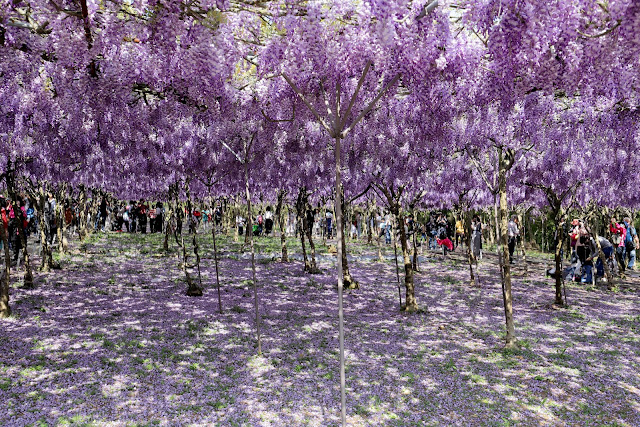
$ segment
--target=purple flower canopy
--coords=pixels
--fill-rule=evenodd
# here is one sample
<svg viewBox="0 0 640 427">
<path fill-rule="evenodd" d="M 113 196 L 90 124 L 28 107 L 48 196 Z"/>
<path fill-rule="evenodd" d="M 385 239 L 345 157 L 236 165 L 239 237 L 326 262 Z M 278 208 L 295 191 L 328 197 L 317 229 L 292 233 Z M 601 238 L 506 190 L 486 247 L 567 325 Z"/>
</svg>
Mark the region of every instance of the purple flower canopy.
<svg viewBox="0 0 640 427">
<path fill-rule="evenodd" d="M 177 0 L 160 3 L 148 1 L 103 4 L 84 0 L 74 5 L 41 0 L 28 2 L 3 0 L 0 20 L 0 153 L 0 168 L 29 158 L 20 173 L 35 180 L 103 188 L 123 198 L 154 197 L 165 192 L 170 184 L 196 174 L 216 176 L 220 193 L 236 194 L 243 186 L 233 157 L 221 144 L 237 145 L 256 134 L 251 156 L 252 170 L 261 170 L 264 179 L 251 178 L 257 193 L 272 198 L 263 183 L 277 181 L 280 188 L 314 187 L 326 194 L 331 192 L 331 144 L 322 128 L 340 114 L 348 131 L 342 155 L 348 192 L 358 193 L 374 178 L 411 186 L 407 195 L 424 194 L 426 204 L 451 205 L 453 197 L 431 198 L 442 190 L 438 182 L 448 182 L 452 195 L 474 186 L 482 193 L 478 174 L 470 172 L 451 179 L 469 164 L 469 152 L 481 153 L 498 144 L 518 151 L 516 166 L 509 174 L 511 202 L 544 205 L 544 196 L 522 183 L 541 182 L 561 192 L 576 180 L 585 181 L 578 194 L 583 203 L 612 204 L 609 188 L 629 185 L 624 172 L 637 166 L 638 125 L 635 114 L 637 104 L 640 8 L 634 1 L 613 1 L 597 6 L 590 2 L 480 1 L 460 7 L 457 2 L 317 2 L 301 4 L 275 1 L 247 8 L 232 2 L 202 2 L 188 6 Z M 319 116 L 313 115 L 282 76 L 286 76 L 300 89 Z M 368 112 L 363 109 L 394 77 L 397 81 Z M 635 191 L 615 202 L 632 208 L 638 204 Z M 207 186 L 195 187 L 195 196 L 208 196 Z M 477 195 L 475 204 L 488 204 L 491 197 Z M 594 163 L 607 170 L 607 174 L 592 173 Z"/>
</svg>

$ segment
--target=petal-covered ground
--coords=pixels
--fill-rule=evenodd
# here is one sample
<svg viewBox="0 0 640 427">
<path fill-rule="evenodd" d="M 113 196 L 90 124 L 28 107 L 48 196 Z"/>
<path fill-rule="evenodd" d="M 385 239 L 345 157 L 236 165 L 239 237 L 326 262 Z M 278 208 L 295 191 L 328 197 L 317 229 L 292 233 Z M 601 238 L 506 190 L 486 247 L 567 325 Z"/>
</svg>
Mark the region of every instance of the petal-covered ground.
<svg viewBox="0 0 640 427">
<path fill-rule="evenodd" d="M 176 252 L 163 256 L 161 237 L 106 234 L 72 247 L 72 253 L 62 258 L 63 270 L 36 274 L 36 289 L 24 289 L 15 276 L 10 295 L 14 316 L 1 322 L 0 339 L 0 426 L 83 424 L 92 425 L 338 425 L 340 410 L 337 296 L 333 259 L 322 244 L 317 248 L 322 275 L 303 275 L 301 261 L 283 264 L 275 260 L 280 239 L 261 239 L 256 265 L 262 327 L 262 356 L 257 356 L 250 259 L 232 240 L 221 239 L 220 273 L 223 314 L 219 314 L 210 236 L 201 238 L 203 297 L 188 297 Z M 635 276 L 612 290 L 567 283 L 568 309 L 553 309 L 553 282 L 543 276 L 546 261 L 540 258 L 529 264 L 526 276 L 521 265 L 516 266 L 513 288 L 516 329 L 520 349 L 503 349 L 504 319 L 501 290 L 494 258 L 487 255 L 480 265 L 478 286 L 472 286 L 462 256 L 454 254 L 446 259 L 426 253 L 416 278 L 416 293 L 422 312 L 411 315 L 400 313 L 395 268 L 392 258 L 378 263 L 376 246 L 354 245 L 350 271 L 360 282 L 360 290 L 345 293 L 347 413 L 349 425 L 640 425 L 640 287 Z M 299 254 L 296 244 L 290 241 L 290 250 Z"/>
</svg>

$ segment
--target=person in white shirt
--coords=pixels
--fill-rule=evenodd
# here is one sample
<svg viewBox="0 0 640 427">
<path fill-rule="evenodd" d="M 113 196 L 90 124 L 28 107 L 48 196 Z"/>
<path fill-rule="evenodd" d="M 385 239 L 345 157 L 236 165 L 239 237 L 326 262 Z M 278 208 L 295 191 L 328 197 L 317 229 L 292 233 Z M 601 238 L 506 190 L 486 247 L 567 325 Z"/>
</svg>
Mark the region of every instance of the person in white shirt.
<svg viewBox="0 0 640 427">
<path fill-rule="evenodd" d="M 327 230 L 327 234 L 329 238 L 332 237 L 332 227 L 333 213 L 329 210 L 327 210 L 325 215 L 326 219 Z"/>
<path fill-rule="evenodd" d="M 238 235 L 241 236 L 243 236 L 244 232 L 244 218 L 240 215 L 239 214 L 236 218 L 236 223 L 238 231 Z"/>
<path fill-rule="evenodd" d="M 265 235 L 270 235 L 273 228 L 273 214 L 270 206 L 268 206 L 264 215 L 265 225 Z"/>
</svg>

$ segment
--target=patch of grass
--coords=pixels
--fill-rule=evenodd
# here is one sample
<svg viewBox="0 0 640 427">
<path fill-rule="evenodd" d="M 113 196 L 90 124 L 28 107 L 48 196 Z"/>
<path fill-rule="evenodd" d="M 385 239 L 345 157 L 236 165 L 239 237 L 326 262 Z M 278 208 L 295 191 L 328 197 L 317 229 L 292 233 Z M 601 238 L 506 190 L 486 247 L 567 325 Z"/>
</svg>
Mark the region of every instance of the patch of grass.
<svg viewBox="0 0 640 427">
<path fill-rule="evenodd" d="M 571 359 L 571 355 L 566 353 L 566 352 L 569 347 L 569 346 L 565 347 L 556 349 L 556 352 L 550 355 L 550 358 L 552 358 L 558 361 L 565 361 Z"/>
<path fill-rule="evenodd" d="M 456 371 L 457 369 L 455 362 L 452 358 L 450 358 L 446 360 L 447 361 L 443 364 L 443 368 L 447 371 Z"/>
<path fill-rule="evenodd" d="M 402 374 L 403 379 L 404 378 L 407 378 L 407 382 L 410 384 L 413 384 L 416 380 L 416 376 L 414 373 L 410 372 L 406 372 Z"/>
<path fill-rule="evenodd" d="M 27 367 L 20 372 L 21 376 L 28 376 L 33 373 L 40 371 L 44 369 L 44 365 L 39 364 L 37 365 Z"/>
<path fill-rule="evenodd" d="M 126 340 L 122 341 L 123 346 L 126 347 L 133 348 L 137 348 L 141 349 L 144 348 L 144 343 L 143 345 L 140 341 L 133 339 L 131 340 Z"/>
<path fill-rule="evenodd" d="M 477 384 L 487 384 L 487 382 L 486 380 L 483 376 L 475 374 L 471 374 L 469 377 L 469 379 L 473 382 Z"/>
<path fill-rule="evenodd" d="M 241 307 L 236 305 L 237 306 L 234 306 L 229 310 L 237 313 L 243 313 L 247 312 L 247 310 Z"/>
<path fill-rule="evenodd" d="M 354 412 L 359 415 L 365 417 L 367 417 L 371 415 L 371 414 L 367 407 L 363 405 L 356 405 L 354 409 Z"/>
<path fill-rule="evenodd" d="M 117 366 L 117 362 L 107 357 L 101 357 L 101 362 L 108 367 L 112 368 Z"/>
</svg>

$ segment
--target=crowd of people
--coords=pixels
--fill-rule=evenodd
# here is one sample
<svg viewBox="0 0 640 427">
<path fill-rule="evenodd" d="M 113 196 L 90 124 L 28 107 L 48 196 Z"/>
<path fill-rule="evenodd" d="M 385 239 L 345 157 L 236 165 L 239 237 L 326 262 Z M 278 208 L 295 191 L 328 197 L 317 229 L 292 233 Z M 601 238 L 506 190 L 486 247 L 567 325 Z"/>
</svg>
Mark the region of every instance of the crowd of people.
<svg viewBox="0 0 640 427">
<path fill-rule="evenodd" d="M 604 266 L 600 251 L 611 270 L 623 275 L 625 271 L 635 269 L 636 251 L 640 246 L 638 235 L 630 217 L 626 216 L 620 223 L 614 216 L 610 218 L 607 236 L 598 236 L 597 242 L 584 220 L 574 219 L 570 222 L 564 217 L 556 233 L 554 247 L 560 248 L 562 256 L 571 260 L 565 272 L 567 278 L 588 282 L 593 281 L 593 267 L 597 278 L 604 275 Z M 222 224 L 222 207 L 218 205 L 213 210 L 177 209 L 171 225 L 167 224 L 166 217 L 168 213 L 161 202 L 149 203 L 144 200 L 124 202 L 111 202 L 104 196 L 94 212 L 87 215 L 87 226 L 93 226 L 95 231 L 105 231 L 108 224 L 111 231 L 135 233 L 161 233 L 168 226 L 175 227 L 175 231 L 180 235 L 185 220 L 190 231 L 195 231 L 203 223 Z M 66 199 L 61 208 L 52 193 L 47 193 L 43 211 L 39 216 L 36 201 L 27 197 L 19 196 L 13 201 L 0 195 L 0 215 L 14 262 L 18 262 L 22 245 L 20 229 L 26 238 L 39 230 L 39 221 L 43 221 L 42 228 L 48 245 L 54 245 L 59 237 L 59 228 L 64 227 L 72 236 L 79 225 L 79 205 Z M 471 253 L 478 259 L 482 259 L 483 235 L 484 227 L 478 215 L 474 215 L 468 230 L 460 217 L 452 221 L 443 213 L 436 212 L 427 216 L 425 221 L 417 222 L 412 215 L 402 216 L 407 239 L 415 239 L 417 246 L 425 245 L 431 250 L 441 249 L 444 254 L 465 244 L 469 232 Z M 392 243 L 393 236 L 398 236 L 397 229 L 393 216 L 388 212 L 378 211 L 367 219 L 364 214 L 357 212 L 352 214 L 345 228 L 346 236 L 356 241 L 366 233 L 372 233 L 372 237 L 383 240 L 388 245 Z M 287 236 L 297 236 L 302 232 L 327 238 L 335 237 L 334 215 L 331 209 L 307 209 L 304 224 L 310 229 L 304 230 L 293 211 L 285 220 Z M 268 206 L 251 219 L 250 225 L 240 213 L 236 218 L 236 226 L 239 234 L 243 235 L 248 225 L 254 236 L 268 236 L 274 233 L 274 211 Z M 520 239 L 521 227 L 515 215 L 508 221 L 508 247 L 511 264 L 515 258 L 515 251 Z M 3 244 L 0 240 L 0 251 Z"/>
<path fill-rule="evenodd" d="M 567 279 L 590 283 L 596 278 L 605 276 L 604 263 L 605 261 L 612 273 L 616 270 L 619 275 L 624 276 L 626 270 L 635 270 L 636 252 L 640 245 L 637 233 L 629 216 L 623 218 L 623 222 L 618 222 L 616 217 L 611 217 L 608 226 L 609 238 L 602 236 L 598 236 L 597 241 L 584 220 L 573 219 L 569 225 L 564 218 L 561 228 L 563 234 L 562 238 L 568 240 L 566 246 L 569 250 L 566 254 L 571 260 L 564 273 Z M 596 277 L 593 277 L 593 270 L 594 266 Z M 555 242 L 562 247 L 558 242 L 558 235 Z M 601 250 L 604 257 L 599 256 Z"/>
<path fill-rule="evenodd" d="M 16 196 L 15 201 L 0 195 L 0 214 L 2 225 L 6 234 L 9 248 L 12 253 L 12 264 L 19 262 L 19 254 L 23 247 L 21 230 L 25 238 L 29 238 L 29 236 L 38 232 L 39 226 L 39 221 L 43 221 L 43 229 L 46 241 L 52 246 L 56 242 L 59 223 L 56 214 L 57 203 L 53 197 L 49 192 L 45 202 L 43 215 L 39 218 L 35 200 L 22 196 Z M 68 218 L 69 204 L 67 201 L 63 209 L 66 218 Z M 0 250 L 4 250 L 4 242 L 0 240 Z M 14 204 L 18 209 L 14 209 Z"/>
<path fill-rule="evenodd" d="M 128 203 L 120 202 L 111 206 L 105 197 L 101 201 L 100 206 L 95 216 L 94 229 L 104 231 L 108 219 L 111 227 L 111 231 L 136 233 L 137 232 L 144 234 L 148 232 L 153 233 L 161 233 L 164 229 L 164 225 L 163 215 L 165 214 L 162 202 L 152 203 L 147 203 L 143 198 L 138 202 L 132 200 Z"/>
<path fill-rule="evenodd" d="M 415 234 L 417 246 L 427 245 L 429 249 L 435 250 L 452 251 L 464 244 L 466 233 L 462 220 L 451 222 L 444 213 L 433 213 L 425 223 L 418 223 L 412 215 L 403 216 L 406 237 L 411 241 Z M 356 241 L 371 233 L 373 238 L 383 240 L 386 245 L 393 244 L 393 235 L 398 239 L 397 226 L 392 215 L 388 212 L 378 211 L 367 219 L 363 213 L 355 211 L 345 223 L 344 234 L 349 238 Z M 302 232 L 306 233 L 310 232 L 312 236 L 330 239 L 336 237 L 335 216 L 331 208 L 323 209 L 316 208 L 306 210 L 304 221 L 307 228 L 303 230 L 303 225 L 294 212 L 290 212 L 285 219 L 285 232 L 287 236 L 296 237 Z M 271 207 L 267 206 L 265 210 L 252 217 L 250 227 L 254 236 L 267 236 L 273 233 L 273 213 Z M 481 257 L 482 227 L 479 219 L 476 215 L 469 231 L 472 235 L 472 240 L 477 256 Z M 238 235 L 244 235 L 247 225 L 247 219 L 239 213 L 235 219 Z"/>
</svg>

